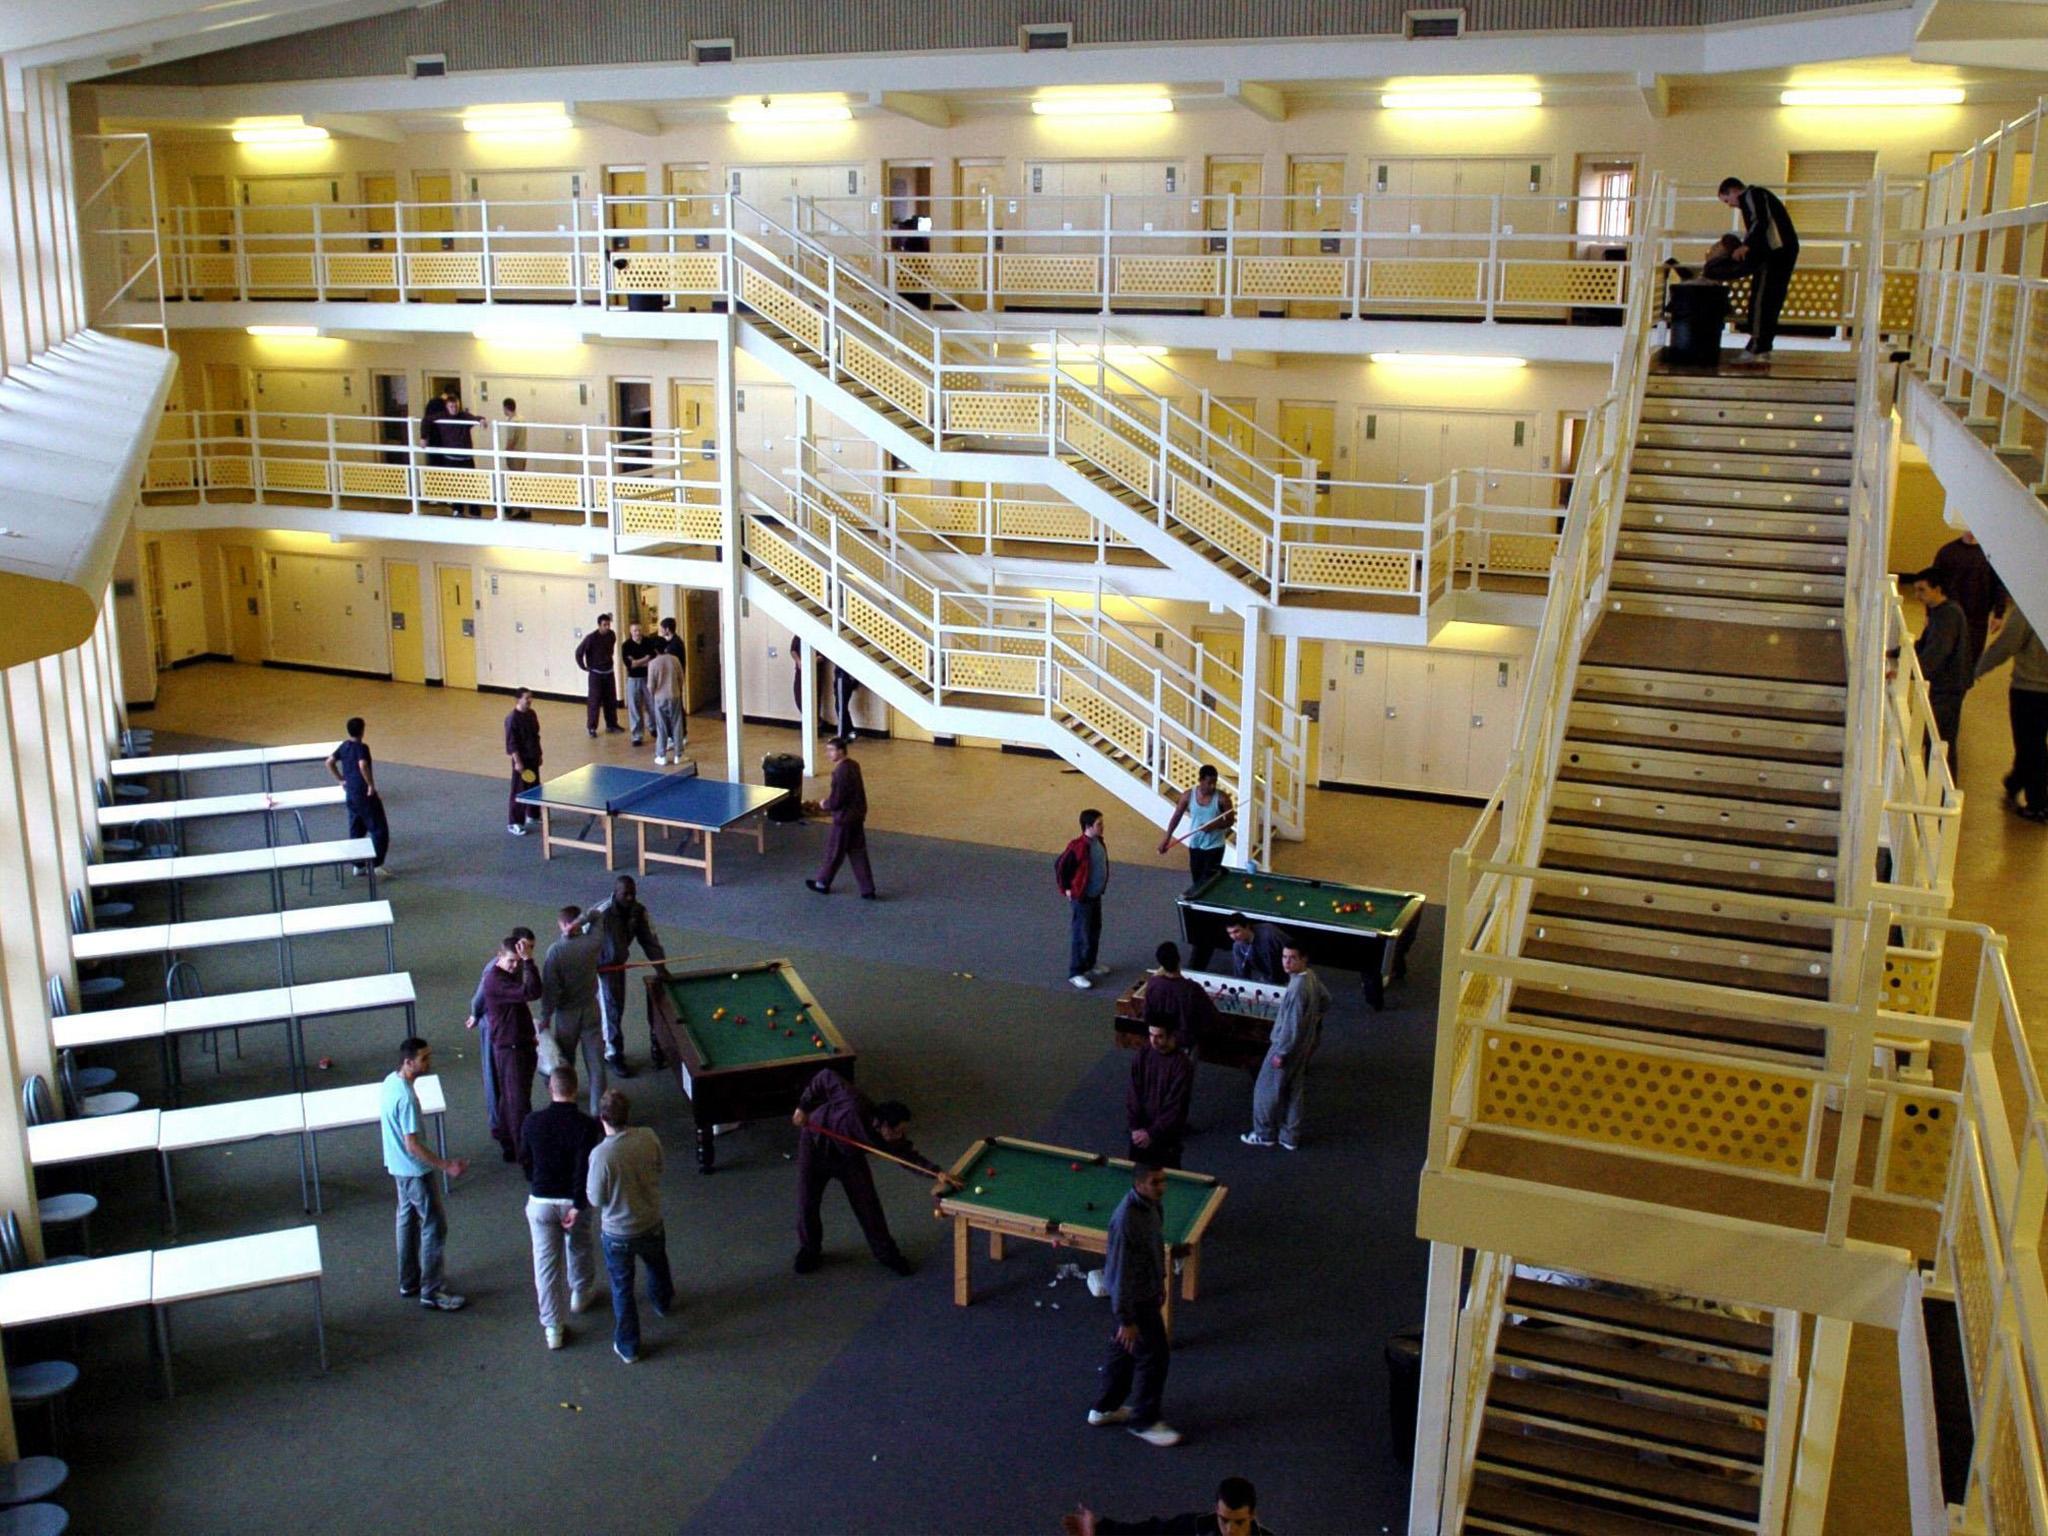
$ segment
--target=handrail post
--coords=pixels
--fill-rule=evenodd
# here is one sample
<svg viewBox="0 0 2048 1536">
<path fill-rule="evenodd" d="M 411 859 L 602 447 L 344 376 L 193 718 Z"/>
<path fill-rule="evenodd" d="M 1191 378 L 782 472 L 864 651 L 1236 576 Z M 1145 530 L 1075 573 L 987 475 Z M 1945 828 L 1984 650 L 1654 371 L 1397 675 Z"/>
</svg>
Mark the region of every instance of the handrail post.
<svg viewBox="0 0 2048 1536">
<path fill-rule="evenodd" d="M 1102 194 L 1102 213 L 1099 278 L 1101 294 L 1100 314 L 1106 318 L 1111 312 L 1111 296 L 1113 265 L 1112 249 L 1113 239 L 1113 194 L 1107 191 Z"/>
<path fill-rule="evenodd" d="M 312 249 L 310 258 L 316 299 L 322 301 L 326 300 L 325 260 L 322 217 L 322 205 L 315 203 L 311 205 L 312 222 L 311 239 Z"/>
<path fill-rule="evenodd" d="M 1496 318 L 1497 298 L 1501 284 L 1500 247 L 1502 216 L 1502 195 L 1497 193 L 1490 196 L 1490 219 L 1487 250 L 1486 270 L 1484 276 L 1484 321 L 1492 324 Z"/>
<path fill-rule="evenodd" d="M 1366 254 L 1368 247 L 1366 236 L 1366 194 L 1358 193 L 1354 200 L 1354 250 L 1352 268 L 1351 318 L 1356 320 L 1361 317 L 1366 281 Z"/>
<path fill-rule="evenodd" d="M 394 286 L 398 303 L 407 303 L 407 259 L 405 246 L 406 232 L 404 227 L 407 204 L 401 200 L 393 202 L 393 234 Z"/>
<path fill-rule="evenodd" d="M 240 205 L 230 205 L 231 229 L 234 245 L 234 264 L 235 286 L 239 297 L 244 303 L 250 300 L 246 224 L 243 209 Z"/>
<path fill-rule="evenodd" d="M 330 510 L 340 511 L 340 489 L 341 477 L 339 469 L 335 416 L 327 412 L 325 419 L 327 445 L 327 477 L 330 500 Z"/>
</svg>

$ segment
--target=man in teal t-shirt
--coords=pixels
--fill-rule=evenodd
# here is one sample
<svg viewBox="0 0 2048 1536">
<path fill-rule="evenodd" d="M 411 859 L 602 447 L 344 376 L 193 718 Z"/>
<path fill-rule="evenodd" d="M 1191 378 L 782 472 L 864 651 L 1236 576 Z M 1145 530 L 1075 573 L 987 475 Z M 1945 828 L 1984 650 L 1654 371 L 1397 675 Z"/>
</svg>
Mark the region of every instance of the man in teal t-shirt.
<svg viewBox="0 0 2048 1536">
<path fill-rule="evenodd" d="M 385 1166 L 394 1179 L 397 1193 L 396 1233 L 401 1297 L 417 1297 L 422 1307 L 443 1311 L 460 1310 L 467 1299 L 443 1288 L 443 1252 L 446 1229 L 445 1211 L 432 1174 L 460 1177 L 468 1170 L 466 1160 L 440 1158 L 425 1144 L 415 1082 L 432 1071 L 431 1045 L 414 1036 L 401 1043 L 399 1067 L 383 1081 L 380 1105 L 380 1125 Z"/>
</svg>

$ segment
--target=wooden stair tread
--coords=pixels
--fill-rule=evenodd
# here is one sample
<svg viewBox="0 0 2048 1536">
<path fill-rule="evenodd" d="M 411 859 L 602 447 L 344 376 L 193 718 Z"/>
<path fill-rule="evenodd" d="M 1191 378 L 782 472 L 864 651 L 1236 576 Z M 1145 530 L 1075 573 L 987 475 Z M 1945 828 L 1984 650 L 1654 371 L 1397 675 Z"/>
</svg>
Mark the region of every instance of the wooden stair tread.
<svg viewBox="0 0 2048 1536">
<path fill-rule="evenodd" d="M 1569 1336 L 1557 1330 L 1504 1324 L 1501 1329 L 1496 1354 L 1520 1361 L 1575 1370 L 1622 1384 L 1679 1393 L 1741 1408 L 1761 1411 L 1769 1407 L 1769 1379 L 1724 1368 L 1671 1359 L 1650 1348 L 1625 1347 Z"/>
<path fill-rule="evenodd" d="M 1509 1013 L 1634 1031 L 1643 1034 L 1670 1034 L 1694 1041 L 1744 1046 L 1820 1060 L 1825 1054 L 1825 1032 L 1817 1028 L 1749 1019 L 1697 1010 L 1679 1010 L 1589 996 L 1521 982 L 1511 991 Z"/>
<path fill-rule="evenodd" d="M 1839 632 L 1819 630 L 1787 630 L 1759 636 L 1756 627 L 1711 620 L 1606 613 L 1587 642 L 1580 659 L 1591 664 L 1622 667 L 1636 665 L 1696 675 L 1742 678 L 1758 681 L 1794 681 L 1846 686 L 1846 662 Z"/>
<path fill-rule="evenodd" d="M 1532 916 L 1615 923 L 1676 934 L 1777 946 L 1828 954 L 1832 937 L 1826 927 L 1791 923 L 1780 924 L 1722 914 L 1694 912 L 1661 906 L 1602 901 L 1540 892 L 1534 896 L 1530 909 Z"/>
<path fill-rule="evenodd" d="M 1761 804 L 1775 804 L 1814 809 L 1836 809 L 1840 802 L 1839 791 L 1807 790 L 1650 776 L 1630 776 L 1623 783 L 1630 789 L 1716 797 Z M 1557 776 L 1560 781 L 1597 784 L 1616 784 L 1618 779 L 1612 770 L 1587 766 L 1563 765 Z"/>
<path fill-rule="evenodd" d="M 1495 1481 L 1484 1476 L 1475 1481 L 1467 1501 L 1467 1515 L 1520 1531 L 1536 1531 L 1545 1536 L 1700 1536 L 1700 1527 L 1670 1524 L 1650 1517 L 1594 1505 L 1575 1503 L 1557 1496 L 1568 1491 L 1546 1487 L 1535 1492 L 1536 1485 Z"/>
<path fill-rule="evenodd" d="M 1759 1509 L 1760 1490 L 1754 1483 L 1666 1465 L 1598 1447 L 1584 1440 L 1567 1443 L 1496 1426 L 1482 1426 L 1478 1450 L 1480 1459 L 1564 1479 L 1597 1492 L 1633 1494 L 1698 1511 L 1752 1519 Z"/>
<path fill-rule="evenodd" d="M 1582 936 L 1579 943 L 1537 938 L 1524 941 L 1522 953 L 1525 958 L 1587 968 L 1655 976 L 1668 975 L 1674 963 L 1669 957 L 1595 945 Z M 1707 984 L 1824 1002 L 1828 995 L 1827 978 L 1717 964 L 1689 958 L 1682 963 L 1687 979 Z"/>
<path fill-rule="evenodd" d="M 1554 806 L 1550 818 L 1552 824 L 1586 829 L 1685 837 L 1731 847 L 1814 854 L 1833 858 L 1839 850 L 1836 837 L 1820 833 L 1803 833 L 1722 825 L 1717 823 L 1639 815 L 1588 808 Z"/>
<path fill-rule="evenodd" d="M 1569 729 L 1567 741 L 1637 750 L 1710 755 L 1808 767 L 1837 768 L 1842 764 L 1842 753 L 1825 749 L 1796 748 L 1768 743 L 1755 744 L 1737 741 L 1704 741 L 1669 735 L 1654 735 L 1630 731 L 1574 728 Z"/>
<path fill-rule="evenodd" d="M 1696 714 L 1718 715 L 1793 724 L 1809 724 L 1841 728 L 1845 723 L 1844 709 L 1753 704 L 1739 700 L 1701 699 L 1623 692 L 1583 684 L 1573 695 L 1572 702 L 1611 707 L 1666 708 Z"/>
<path fill-rule="evenodd" d="M 1675 1340 L 1737 1350 L 1768 1359 L 1776 1346 L 1772 1326 L 1715 1312 L 1597 1289 L 1570 1286 L 1519 1274 L 1509 1279 L 1507 1297 L 1510 1311 L 1525 1306 L 1668 1337 Z"/>
<path fill-rule="evenodd" d="M 1714 869 L 1590 852 L 1556 850 L 1546 847 L 1541 863 L 1544 868 L 1623 877 L 1697 888 L 1730 890 L 1824 902 L 1833 901 L 1835 881 L 1805 876 L 1787 876 L 1743 870 Z"/>
<path fill-rule="evenodd" d="M 1820 568 L 1809 569 L 1790 567 L 1763 556 L 1745 561 L 1737 551 L 1725 554 L 1699 553 L 1653 547 L 1635 552 L 1618 549 L 1614 569 L 1633 567 L 1665 568 L 1689 573 L 1721 571 L 1746 577 L 1769 576 L 1792 580 L 1841 582 L 1842 576 L 1839 570 Z M 1689 535 L 1674 535 L 1692 542 L 1706 542 Z"/>
<path fill-rule="evenodd" d="M 1739 607 L 1768 617 L 1790 611 L 1833 610 L 1841 607 L 1841 593 L 1810 593 L 1735 591 L 1723 586 L 1681 584 L 1655 581 L 1629 569 L 1630 561 L 1616 561 L 1609 579 L 1609 594 L 1657 600 L 1711 602 L 1719 612 Z M 1731 574 L 1751 574 L 1731 570 Z"/>
<path fill-rule="evenodd" d="M 1766 1434 L 1726 1419 L 1660 1409 L 1597 1392 L 1498 1373 L 1488 1383 L 1487 1406 L 1637 1438 L 1676 1450 L 1690 1449 L 1760 1464 L 1765 1452 Z"/>
</svg>

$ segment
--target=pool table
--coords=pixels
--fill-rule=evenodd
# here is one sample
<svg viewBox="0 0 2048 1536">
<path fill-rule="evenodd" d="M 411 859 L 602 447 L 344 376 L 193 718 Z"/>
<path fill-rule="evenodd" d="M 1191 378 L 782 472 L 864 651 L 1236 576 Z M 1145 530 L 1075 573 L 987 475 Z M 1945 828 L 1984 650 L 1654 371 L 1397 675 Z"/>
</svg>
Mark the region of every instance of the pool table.
<svg viewBox="0 0 2048 1536">
<path fill-rule="evenodd" d="M 971 1298 L 970 1235 L 975 1228 L 988 1231 L 990 1258 L 1001 1261 L 1006 1237 L 1015 1236 L 1097 1254 L 1106 1252 L 1107 1228 L 1116 1207 L 1131 1187 L 1133 1163 L 1099 1154 L 1006 1137 L 978 1140 L 948 1171 L 964 1185 L 937 1200 L 936 1215 L 954 1222 L 955 1305 L 966 1306 Z M 1227 1192 L 1214 1176 L 1169 1169 L 1163 1211 L 1163 1233 L 1170 1255 L 1182 1259 L 1181 1296 L 1190 1302 L 1198 1297 L 1200 1244 Z M 1173 1291 L 1169 1280 L 1166 1308 L 1170 1324 Z"/>
<path fill-rule="evenodd" d="M 780 958 L 734 967 L 649 974 L 645 980 L 648 1014 L 654 1038 L 675 1066 L 678 1083 L 691 1101 L 700 1171 L 709 1174 L 714 1169 L 713 1128 L 722 1123 L 790 1114 L 804 1087 L 822 1066 L 853 1078 L 857 1057 L 792 967 Z"/>
<path fill-rule="evenodd" d="M 1185 977 L 1204 987 L 1217 1007 L 1223 1029 L 1212 1037 L 1183 1043 L 1203 1063 L 1236 1067 L 1255 1075 L 1263 1062 L 1284 987 L 1218 973 L 1187 971 Z M 1114 1027 L 1116 1045 L 1125 1048 L 1149 1048 L 1149 1031 L 1145 1020 L 1144 997 L 1146 987 L 1156 972 L 1143 973 L 1116 1001 Z"/>
<path fill-rule="evenodd" d="M 1226 868 L 1187 889 L 1177 901 L 1182 937 L 1189 946 L 1207 946 L 1227 956 L 1230 946 L 1225 923 L 1236 912 L 1299 933 L 1308 945 L 1312 964 L 1318 967 L 1354 970 L 1360 974 L 1369 1001 L 1376 1010 L 1384 1005 L 1386 987 L 1405 973 L 1405 957 L 1415 940 L 1425 899 L 1421 893 L 1379 890 L 1299 877 Z"/>
</svg>

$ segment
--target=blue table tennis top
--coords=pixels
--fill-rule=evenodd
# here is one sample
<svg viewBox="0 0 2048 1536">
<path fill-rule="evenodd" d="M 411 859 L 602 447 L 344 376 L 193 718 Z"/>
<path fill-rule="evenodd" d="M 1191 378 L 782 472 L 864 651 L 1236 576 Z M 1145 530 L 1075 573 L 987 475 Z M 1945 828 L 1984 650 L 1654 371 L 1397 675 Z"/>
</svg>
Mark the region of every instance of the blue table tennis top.
<svg viewBox="0 0 2048 1536">
<path fill-rule="evenodd" d="M 522 803 L 603 814 L 718 828 L 732 824 L 786 796 L 786 790 L 698 777 L 693 772 L 669 773 L 593 763 L 522 791 L 518 797 Z"/>
</svg>

